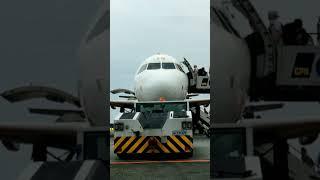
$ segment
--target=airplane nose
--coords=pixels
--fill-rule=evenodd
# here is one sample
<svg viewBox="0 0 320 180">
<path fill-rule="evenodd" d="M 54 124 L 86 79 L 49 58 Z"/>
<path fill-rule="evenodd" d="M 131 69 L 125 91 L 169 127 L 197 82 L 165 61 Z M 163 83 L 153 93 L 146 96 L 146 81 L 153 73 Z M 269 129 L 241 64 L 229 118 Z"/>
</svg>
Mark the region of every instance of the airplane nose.
<svg viewBox="0 0 320 180">
<path fill-rule="evenodd" d="M 151 78 L 149 82 L 145 82 L 142 86 L 141 84 L 141 89 L 144 94 L 145 100 L 154 101 L 159 101 L 160 99 L 171 100 L 179 100 L 184 99 L 183 94 L 183 92 L 186 87 L 183 87 L 183 82 L 179 81 L 179 79 L 175 78 L 168 78 L 164 79 L 164 78 L 159 79 L 151 80 Z"/>
</svg>

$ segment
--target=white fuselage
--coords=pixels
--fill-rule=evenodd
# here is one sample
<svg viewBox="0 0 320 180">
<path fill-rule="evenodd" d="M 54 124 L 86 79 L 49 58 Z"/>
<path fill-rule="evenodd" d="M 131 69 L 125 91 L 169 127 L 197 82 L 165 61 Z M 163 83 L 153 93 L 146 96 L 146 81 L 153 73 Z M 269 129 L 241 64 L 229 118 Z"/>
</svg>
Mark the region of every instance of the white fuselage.
<svg viewBox="0 0 320 180">
<path fill-rule="evenodd" d="M 79 96 L 81 101 L 81 105 L 88 119 L 93 126 L 106 126 L 109 124 L 107 119 L 109 116 L 109 111 L 105 109 L 107 109 L 106 103 L 109 98 L 109 94 L 105 92 L 109 89 L 109 84 L 107 80 L 107 61 L 110 55 L 110 49 L 108 46 L 109 38 L 109 28 L 107 25 L 108 14 L 107 5 L 110 4 L 104 1 L 98 14 L 97 18 L 89 30 L 86 34 L 82 42 L 79 50 L 80 66 L 80 77 L 78 86 Z"/>
<path fill-rule="evenodd" d="M 180 70 L 181 67 L 179 62 L 172 57 L 167 55 L 162 54 L 158 54 L 150 57 L 145 60 L 140 66 L 136 74 L 134 83 L 134 87 L 135 95 L 139 101 L 158 101 L 162 99 L 167 101 L 178 100 L 183 100 L 186 98 L 188 87 L 188 79 L 186 74 Z M 154 68 L 150 67 L 154 65 Z"/>
<path fill-rule="evenodd" d="M 219 18 L 213 18 L 213 22 L 211 22 L 211 44 L 210 48 L 211 56 L 211 64 L 213 76 L 212 84 L 213 86 L 213 97 L 210 99 L 213 100 L 214 106 L 211 106 L 211 111 L 213 117 L 214 123 L 230 123 L 237 121 L 240 117 L 246 103 L 250 80 L 250 53 L 245 40 L 239 37 L 226 29 L 225 27 L 221 26 L 221 22 L 215 22 L 215 20 L 219 20 Z"/>
</svg>

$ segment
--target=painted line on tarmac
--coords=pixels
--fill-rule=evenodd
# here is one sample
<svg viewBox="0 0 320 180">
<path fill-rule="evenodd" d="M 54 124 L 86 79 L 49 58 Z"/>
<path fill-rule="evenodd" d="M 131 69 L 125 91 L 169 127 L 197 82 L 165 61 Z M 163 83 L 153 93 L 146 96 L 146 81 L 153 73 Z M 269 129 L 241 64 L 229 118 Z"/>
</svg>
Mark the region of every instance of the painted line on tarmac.
<svg viewBox="0 0 320 180">
<path fill-rule="evenodd" d="M 109 164 L 114 165 L 119 165 L 123 164 L 121 165 L 132 164 L 143 164 L 160 163 L 195 163 L 193 162 L 200 163 L 207 163 L 211 161 L 209 160 L 168 160 L 166 161 L 124 161 L 112 162 Z"/>
</svg>

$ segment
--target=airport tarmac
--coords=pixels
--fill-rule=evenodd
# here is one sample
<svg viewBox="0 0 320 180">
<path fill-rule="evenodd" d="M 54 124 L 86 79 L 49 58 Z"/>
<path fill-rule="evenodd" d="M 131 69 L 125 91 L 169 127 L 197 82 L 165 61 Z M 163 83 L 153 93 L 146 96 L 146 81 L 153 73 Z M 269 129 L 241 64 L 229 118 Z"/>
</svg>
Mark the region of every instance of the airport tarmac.
<svg viewBox="0 0 320 180">
<path fill-rule="evenodd" d="M 205 136 L 194 136 L 194 153 L 193 157 L 187 159 L 169 160 L 154 161 L 144 160 L 122 160 L 117 157 L 113 152 L 113 138 L 110 139 L 110 161 L 111 165 L 110 170 L 110 176 L 112 180 L 127 180 L 128 178 L 132 179 L 145 180 L 154 180 L 161 179 L 176 180 L 209 179 L 210 173 L 209 174 L 210 161 L 209 163 L 210 155 L 210 139 Z"/>
</svg>

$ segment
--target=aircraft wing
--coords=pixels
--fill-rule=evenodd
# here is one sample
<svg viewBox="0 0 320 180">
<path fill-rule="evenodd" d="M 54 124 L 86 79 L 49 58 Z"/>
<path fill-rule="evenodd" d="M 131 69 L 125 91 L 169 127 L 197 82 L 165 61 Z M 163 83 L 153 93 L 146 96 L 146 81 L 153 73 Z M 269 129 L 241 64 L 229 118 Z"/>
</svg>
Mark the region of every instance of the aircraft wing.
<svg viewBox="0 0 320 180">
<path fill-rule="evenodd" d="M 83 111 L 81 110 L 73 110 L 57 109 L 53 109 L 37 108 L 30 108 L 28 109 L 30 113 L 37 114 L 47 115 L 56 116 L 62 116 L 66 114 L 79 114 L 83 119 L 85 116 L 85 115 Z"/>
<path fill-rule="evenodd" d="M 16 88 L 9 90 L 6 91 L 0 94 L 3 98 L 10 102 L 14 103 L 15 102 L 19 102 L 36 98 L 45 98 L 51 101 L 58 102 L 60 103 L 67 102 L 77 107 L 81 107 L 80 101 L 78 97 L 74 96 L 73 95 L 55 88 L 42 86 L 35 86 L 29 85 L 31 86 L 25 86 Z"/>
<path fill-rule="evenodd" d="M 127 108 L 131 109 L 134 108 L 134 103 L 138 102 L 133 100 L 132 101 L 128 100 L 113 100 L 111 101 L 110 102 L 110 107 L 114 109 L 117 107 L 123 108 Z M 189 99 L 187 100 L 190 104 L 190 106 L 202 105 L 206 106 L 210 105 L 210 99 Z"/>
<path fill-rule="evenodd" d="M 114 100 L 110 101 L 110 106 L 113 110 L 114 109 L 118 107 L 123 108 L 133 109 L 134 107 L 134 103 L 137 101 L 123 100 Z"/>
<path fill-rule="evenodd" d="M 264 111 L 278 109 L 283 107 L 285 105 L 282 103 L 267 103 L 265 104 L 251 104 L 245 107 L 245 111 L 250 112 L 255 112 Z"/>
<path fill-rule="evenodd" d="M 78 132 L 90 126 L 88 123 L 55 123 L 49 122 L 45 123 L 37 122 L 0 122 L 0 140 L 5 144 L 4 142 L 12 142 L 17 143 L 28 144 L 41 143 L 51 147 L 55 147 L 65 149 L 67 149 L 75 145 L 76 145 L 77 132 Z"/>
<path fill-rule="evenodd" d="M 190 106 L 195 106 L 199 105 L 199 106 L 203 105 L 206 106 L 210 105 L 210 99 L 209 98 L 207 99 L 192 99 L 186 100 L 189 102 Z"/>
<path fill-rule="evenodd" d="M 266 143 L 271 142 L 278 139 L 285 138 L 283 139 L 292 138 L 296 138 L 316 134 L 320 132 L 320 116 L 306 116 L 302 117 L 278 118 L 272 118 L 252 119 L 248 119 L 242 120 L 238 123 L 247 127 L 253 127 L 255 135 L 255 139 L 260 142 Z"/>
<path fill-rule="evenodd" d="M 122 93 L 134 95 L 136 94 L 132 91 L 127 89 L 118 88 L 120 89 L 117 89 L 111 90 L 111 93 L 114 94 Z"/>
</svg>

